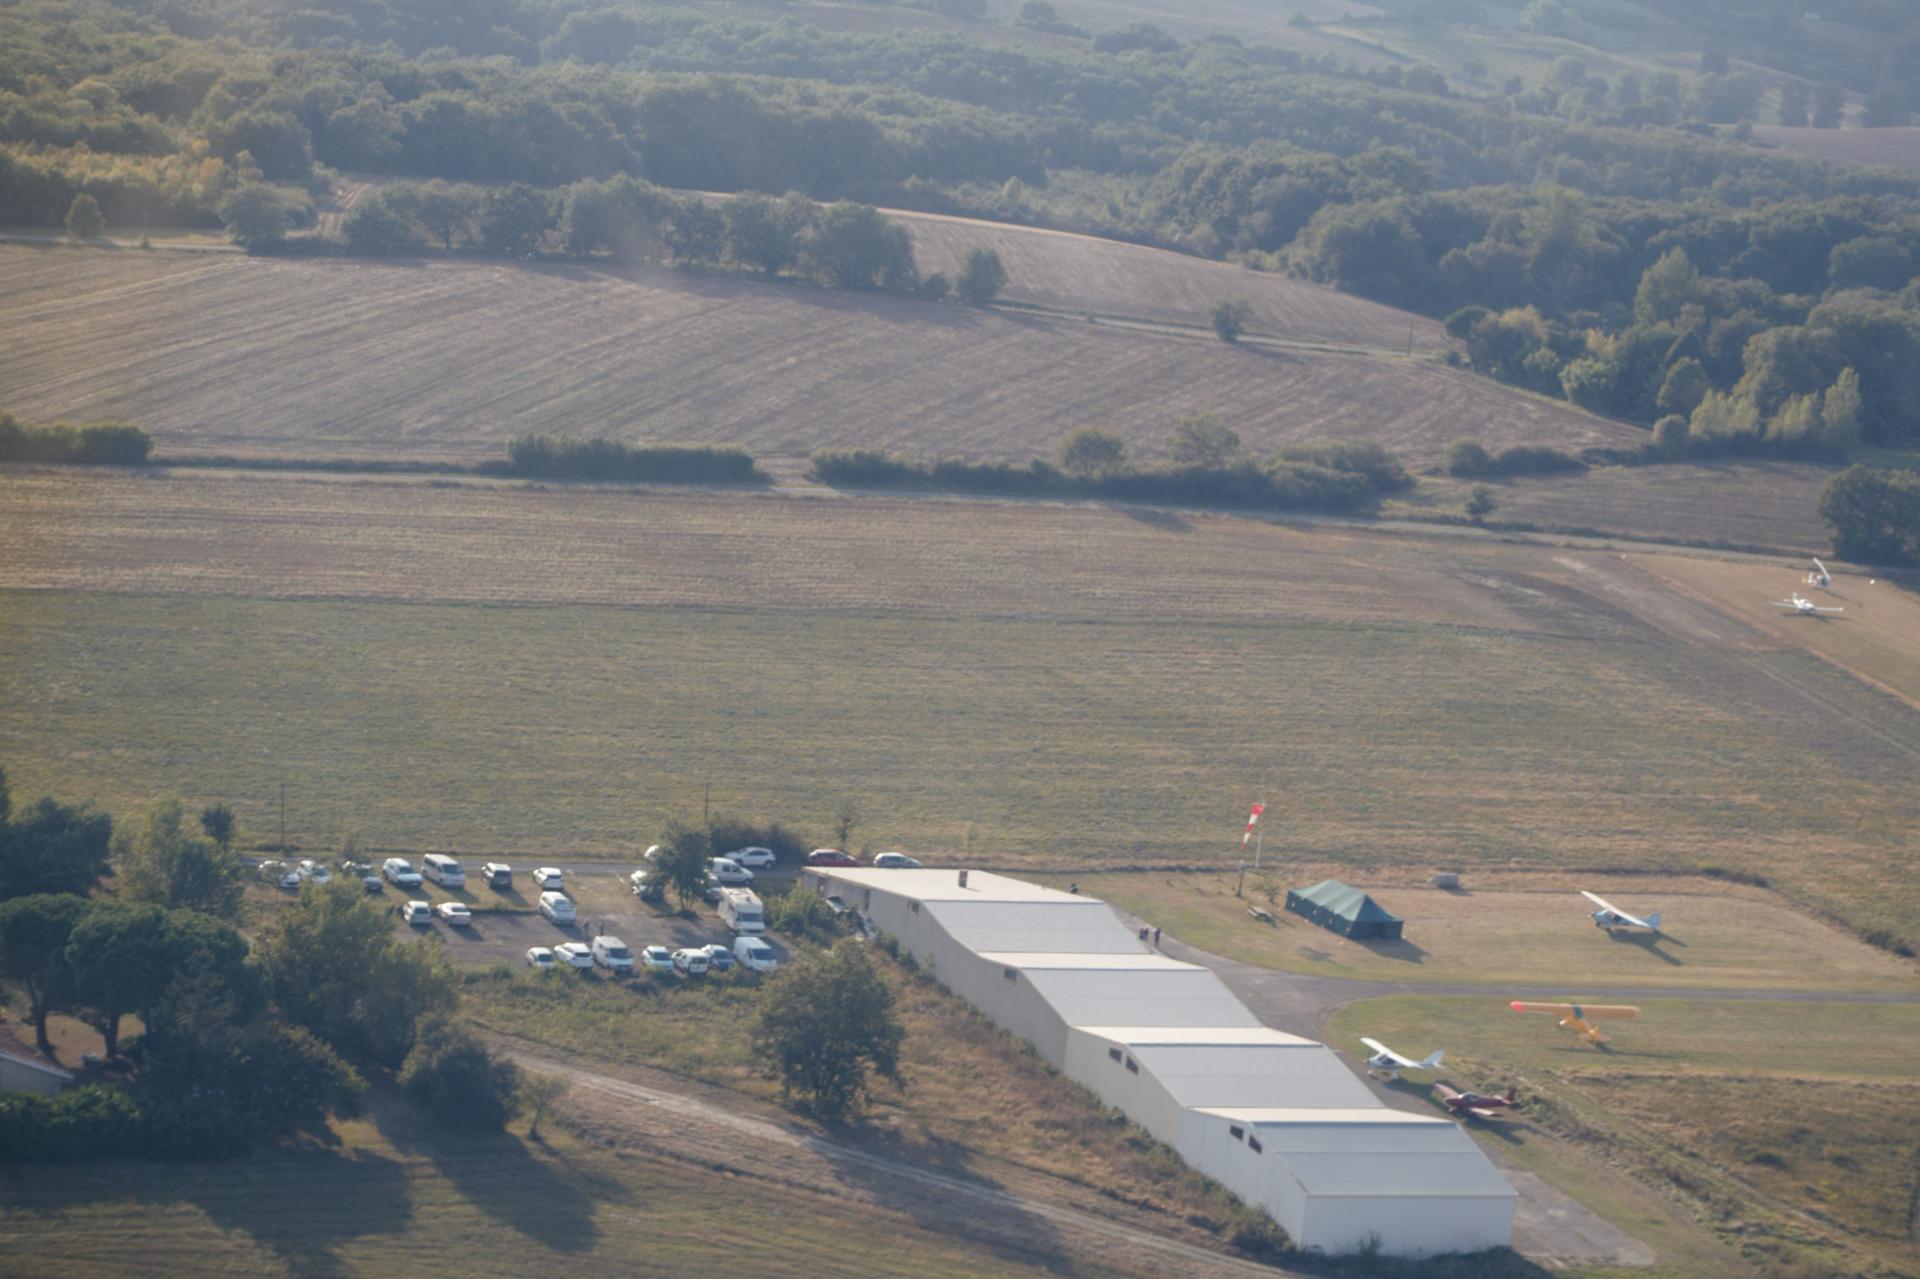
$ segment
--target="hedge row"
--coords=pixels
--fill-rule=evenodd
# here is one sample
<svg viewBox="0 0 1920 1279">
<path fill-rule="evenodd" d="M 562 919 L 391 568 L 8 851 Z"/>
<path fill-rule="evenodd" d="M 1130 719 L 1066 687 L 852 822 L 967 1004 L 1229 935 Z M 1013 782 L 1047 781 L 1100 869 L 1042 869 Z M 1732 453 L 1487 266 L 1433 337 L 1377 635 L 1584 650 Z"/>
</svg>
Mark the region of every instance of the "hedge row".
<svg viewBox="0 0 1920 1279">
<path fill-rule="evenodd" d="M 253 1116 L 218 1097 L 163 1100 L 111 1085 L 90 1083 L 51 1097 L 22 1092 L 0 1092 L 0 1163 L 64 1162 L 112 1155 L 181 1159 L 225 1158 L 244 1154 L 260 1136 L 262 1125 Z"/>
<path fill-rule="evenodd" d="M 1207 507 L 1348 513 L 1366 509 L 1380 493 L 1410 482 L 1397 462 L 1380 450 L 1357 445 L 1349 454 L 1338 447 L 1322 452 L 1311 447 L 1299 460 L 1284 454 L 1266 469 L 1250 463 L 1218 468 L 1174 466 L 1115 470 L 1090 476 L 1072 476 L 1041 458 L 1022 464 L 945 459 L 926 464 L 876 450 L 821 450 L 812 456 L 812 476 L 821 482 L 844 487 L 885 487 L 1015 495 L 1074 496 Z"/>
<path fill-rule="evenodd" d="M 37 426 L 23 424 L 9 414 L 0 413 L 0 461 L 125 465 L 134 466 L 147 464 L 153 443 L 150 436 L 141 428 L 118 424 L 75 426 L 64 424 Z"/>
<path fill-rule="evenodd" d="M 1465 477 L 1506 477 L 1519 475 L 1585 471 L 1589 467 L 1581 458 L 1565 451 L 1545 446 L 1517 445 L 1492 453 L 1474 440 L 1459 440 L 1449 447 L 1446 458 L 1448 471 L 1453 475 Z"/>
<path fill-rule="evenodd" d="M 505 465 L 496 469 L 508 474 L 532 478 L 622 481 L 750 483 L 764 479 L 750 455 L 738 447 L 630 445 L 618 441 L 528 434 L 511 440 Z"/>
</svg>

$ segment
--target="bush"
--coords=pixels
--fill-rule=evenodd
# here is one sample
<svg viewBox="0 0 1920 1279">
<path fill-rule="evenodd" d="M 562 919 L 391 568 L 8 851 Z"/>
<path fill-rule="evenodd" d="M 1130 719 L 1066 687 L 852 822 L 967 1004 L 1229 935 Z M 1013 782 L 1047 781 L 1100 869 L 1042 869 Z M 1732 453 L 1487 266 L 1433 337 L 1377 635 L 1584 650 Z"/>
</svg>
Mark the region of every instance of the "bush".
<svg viewBox="0 0 1920 1279">
<path fill-rule="evenodd" d="M 1384 493 L 1410 487 L 1414 482 L 1398 458 L 1377 443 L 1345 441 L 1326 441 L 1284 445 L 1278 455 L 1282 461 L 1315 465 L 1330 470 L 1364 475 L 1375 492 Z"/>
<path fill-rule="evenodd" d="M 879 450 L 849 449 L 822 449 L 813 454 L 811 460 L 811 477 L 823 483 L 867 487 L 898 487 L 925 484 L 929 477 L 924 468 Z"/>
<path fill-rule="evenodd" d="M 762 478 L 752 457 L 737 447 L 630 445 L 618 441 L 529 434 L 510 441 L 504 472 L 530 478 L 679 483 L 752 483 Z"/>
<path fill-rule="evenodd" d="M 1664 416 L 1655 424 L 1652 448 L 1659 455 L 1670 458 L 1680 458 L 1686 454 L 1689 444 L 1690 427 L 1687 417 L 1676 413 Z"/>
<path fill-rule="evenodd" d="M 783 894 L 771 895 L 764 904 L 769 928 L 786 935 L 821 937 L 829 936 L 836 927 L 836 916 L 822 895 L 811 888 L 797 887 Z"/>
<path fill-rule="evenodd" d="M 1214 306 L 1210 313 L 1210 321 L 1218 338 L 1229 343 L 1236 343 L 1252 322 L 1253 312 L 1251 304 L 1244 299 L 1236 298 L 1222 301 Z"/>
<path fill-rule="evenodd" d="M 512 1062 L 496 1057 L 464 1028 L 442 1017 L 423 1021 L 397 1080 L 403 1093 L 444 1126 L 483 1130 L 500 1130 L 517 1111 L 521 1094 L 519 1070 Z"/>
<path fill-rule="evenodd" d="M 120 424 L 30 426 L 0 412 L 0 461 L 139 466 L 148 463 L 152 445 L 151 437 L 141 428 Z"/>
<path fill-rule="evenodd" d="M 1575 455 L 1547 446 L 1517 445 L 1502 450 L 1492 458 L 1488 474 L 1499 476 L 1581 471 L 1588 469 L 1587 464 Z"/>
<path fill-rule="evenodd" d="M 260 1137 L 263 1127 L 251 1110 L 235 1107 L 229 1099 L 211 1096 L 167 1100 L 108 1084 L 85 1084 L 52 1097 L 29 1093 L 0 1093 L 0 1163 L 54 1163 L 112 1156 L 187 1159 L 231 1158 L 246 1152 Z"/>
<path fill-rule="evenodd" d="M 1920 474 L 1908 471 L 1878 470 L 1856 465 L 1841 473 L 1824 488 L 1819 501 L 1819 514 L 1832 530 L 1835 549 L 1841 555 L 1857 560 L 1894 564 L 1920 565 Z"/>
<path fill-rule="evenodd" d="M 1492 462 L 1491 457 L 1485 448 L 1475 440 L 1461 439 L 1453 442 L 1448 448 L 1446 454 L 1446 464 L 1448 472 L 1453 475 L 1467 477 L 1488 475 Z"/>
</svg>

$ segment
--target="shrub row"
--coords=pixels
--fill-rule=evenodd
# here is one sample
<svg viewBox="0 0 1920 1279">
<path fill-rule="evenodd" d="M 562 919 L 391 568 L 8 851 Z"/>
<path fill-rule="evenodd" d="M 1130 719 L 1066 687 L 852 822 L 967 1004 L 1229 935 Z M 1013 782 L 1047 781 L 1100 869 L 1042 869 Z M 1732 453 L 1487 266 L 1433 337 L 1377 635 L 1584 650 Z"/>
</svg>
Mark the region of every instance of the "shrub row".
<svg viewBox="0 0 1920 1279">
<path fill-rule="evenodd" d="M 8 414 L 0 413 L 0 461 L 138 466 L 148 463 L 152 445 L 151 437 L 141 428 L 120 424 L 75 426 L 61 423 L 43 426 L 26 425 Z"/>
<path fill-rule="evenodd" d="M 178 1159 L 227 1158 L 245 1153 L 261 1135 L 261 1123 L 223 1098 L 204 1097 L 163 1100 L 111 1085 L 90 1083 L 52 1097 L 20 1092 L 0 1093 L 0 1162 L 19 1163 L 61 1162 L 108 1156 L 133 1156 Z"/>
<path fill-rule="evenodd" d="M 1565 451 L 1547 446 L 1514 445 L 1492 454 L 1476 441 L 1462 439 L 1449 446 L 1446 457 L 1449 474 L 1465 477 L 1505 477 L 1519 475 L 1585 471 L 1588 465 L 1581 458 Z"/>
<path fill-rule="evenodd" d="M 503 473 L 533 478 L 623 481 L 749 483 L 763 479 L 751 455 L 736 447 L 629 445 L 618 441 L 535 434 L 518 437 L 510 441 Z"/>
<path fill-rule="evenodd" d="M 821 482 L 844 487 L 893 487 L 1013 495 L 1074 496 L 1207 507 L 1348 513 L 1365 509 L 1380 493 L 1411 482 L 1391 455 L 1361 447 L 1353 457 L 1342 457 L 1337 449 L 1318 455 L 1322 460 L 1296 460 L 1284 454 L 1265 469 L 1251 463 L 1216 468 L 1172 466 L 1114 470 L 1076 477 L 1039 458 L 1025 464 L 946 459 L 930 463 L 912 461 L 874 450 L 820 450 L 812 456 L 812 475 Z"/>
</svg>

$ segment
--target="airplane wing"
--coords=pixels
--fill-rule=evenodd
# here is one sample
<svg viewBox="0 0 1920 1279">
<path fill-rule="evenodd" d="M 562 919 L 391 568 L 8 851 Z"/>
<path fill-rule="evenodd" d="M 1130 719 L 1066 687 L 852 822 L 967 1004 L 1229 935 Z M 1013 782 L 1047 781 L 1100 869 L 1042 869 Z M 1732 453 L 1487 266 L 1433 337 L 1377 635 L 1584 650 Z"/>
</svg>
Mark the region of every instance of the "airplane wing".
<svg viewBox="0 0 1920 1279">
<path fill-rule="evenodd" d="M 1794 600 L 1775 600 L 1772 605 L 1779 607 L 1793 609 L 1797 609 L 1799 606 Z"/>
<path fill-rule="evenodd" d="M 1837 614 L 1846 611 L 1841 607 L 1823 607 L 1815 606 L 1811 611 L 1820 614 Z"/>
<path fill-rule="evenodd" d="M 1361 1042 L 1376 1053 L 1392 1061 L 1403 1068 L 1418 1068 L 1422 1063 L 1407 1058 L 1395 1052 L 1376 1040 L 1363 1037 Z"/>
<path fill-rule="evenodd" d="M 1652 930 L 1654 926 L 1647 921 L 1640 919 L 1621 910 L 1597 895 L 1582 890 L 1582 895 L 1595 904 L 1617 917 L 1621 922 L 1635 926 Z"/>
<path fill-rule="evenodd" d="M 1812 560 L 1820 576 L 1824 578 L 1830 579 L 1831 575 L 1822 562 L 1816 556 Z"/>
<path fill-rule="evenodd" d="M 1575 1015 L 1588 1019 L 1627 1019 L 1639 1017 L 1640 1009 L 1631 1006 L 1578 1005 L 1567 1003 L 1552 1003 L 1521 1001 L 1511 1001 L 1510 1006 L 1514 1011 L 1565 1015 Z"/>
</svg>

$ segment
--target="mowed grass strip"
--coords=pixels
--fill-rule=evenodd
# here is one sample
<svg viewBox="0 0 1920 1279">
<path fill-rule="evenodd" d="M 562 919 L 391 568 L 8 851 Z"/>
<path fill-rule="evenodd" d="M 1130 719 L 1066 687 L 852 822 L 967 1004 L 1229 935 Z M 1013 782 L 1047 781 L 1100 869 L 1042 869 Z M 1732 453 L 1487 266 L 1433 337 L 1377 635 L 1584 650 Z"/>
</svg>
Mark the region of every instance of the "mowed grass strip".
<svg viewBox="0 0 1920 1279">
<path fill-rule="evenodd" d="M 825 1274 L 907 1279 L 919 1275 L 1016 1276 L 1049 1272 L 916 1226 L 910 1216 L 831 1186 L 809 1194 L 787 1183 L 774 1188 L 690 1161 L 661 1158 L 627 1145 L 612 1151 L 565 1137 L 562 1124 L 549 1119 L 545 1145 L 510 1135 L 473 1137 L 433 1130 L 399 1102 L 377 1097 L 368 1118 L 337 1123 L 319 1137 L 233 1160 L 199 1166 L 120 1160 L 42 1168 L 0 1184 L 0 1251 L 8 1273 L 77 1276 L 173 1275 L 458 1274 L 515 1279 L 541 1273 L 693 1274 L 746 1273 L 809 1279 Z M 886 1247 L 851 1247 L 849 1239 L 884 1231 Z"/>
<path fill-rule="evenodd" d="M 160 450 L 297 456 L 486 457 L 525 431 L 742 446 L 761 458 L 799 458 L 821 447 L 883 447 L 912 454 L 1016 458 L 1051 454 L 1069 430 L 1092 423 L 1117 429 L 1141 457 L 1157 456 L 1177 415 L 1217 412 L 1263 457 L 1282 443 L 1322 437 L 1378 440 L 1417 462 L 1435 461 L 1468 421 L 1487 443 L 1629 444 L 1645 433 L 1442 366 L 1398 359 L 1233 348 L 1209 336 L 1175 337 L 890 297 L 659 270 L 460 262 L 392 263 L 241 259 L 160 282 L 130 270 L 139 293 L 125 298 L 92 273 L 67 301 L 56 300 L 68 253 L 0 245 L 0 273 L 29 276 L 33 308 L 0 311 L 0 377 L 11 412 L 28 419 L 130 419 L 154 432 Z"/>
<path fill-rule="evenodd" d="M 1569 983 L 1602 986 L 1920 992 L 1915 967 L 1806 916 L 1767 894 L 1714 881 L 1641 876 L 1537 876 L 1525 889 L 1474 886 L 1462 893 L 1412 885 L 1403 877 L 1356 877 L 1336 866 L 1296 866 L 1283 861 L 1263 869 L 1278 891 L 1270 903 L 1263 894 L 1262 873 L 1250 871 L 1238 897 L 1233 873 L 1143 872 L 1070 876 L 1084 893 L 1104 898 L 1204 950 L 1264 966 L 1314 975 L 1401 982 Z M 1285 910 L 1285 891 L 1345 873 L 1385 908 L 1407 921 L 1401 942 L 1347 940 Z M 1609 935 L 1593 926 L 1581 888 L 1600 893 L 1627 911 L 1663 913 L 1664 936 Z M 1249 906 L 1271 910 L 1272 924 L 1250 917 Z M 1063 887 L 1068 876 L 1054 875 L 1044 881 Z"/>
<path fill-rule="evenodd" d="M 1913 886 L 1903 855 L 1920 803 L 1897 717 L 1875 735 L 1819 709 L 1881 697 L 1814 659 L 1761 653 L 1786 686 L 1755 678 L 1748 660 L 1619 628 L 1614 639 L 1290 620 L 1217 623 L 877 616 L 557 606 L 516 608 L 36 591 L 0 594 L 0 751 L 16 793 L 92 797 L 124 814 L 163 789 L 230 801 L 256 836 L 274 828 L 277 786 L 287 783 L 290 833 L 309 848 L 357 831 L 366 845 L 534 855 L 581 850 L 632 855 L 671 817 L 697 812 L 709 781 L 715 808 L 823 830 L 844 799 L 869 815 L 856 841 L 990 864 L 1066 868 L 1233 860 L 1248 798 L 1269 799 L 1271 855 L 1351 865 L 1719 866 L 1769 876 L 1799 902 L 1837 910 L 1858 926 L 1911 937 Z M 1781 697 L 1819 696 L 1803 714 L 1781 713 Z"/>
</svg>

